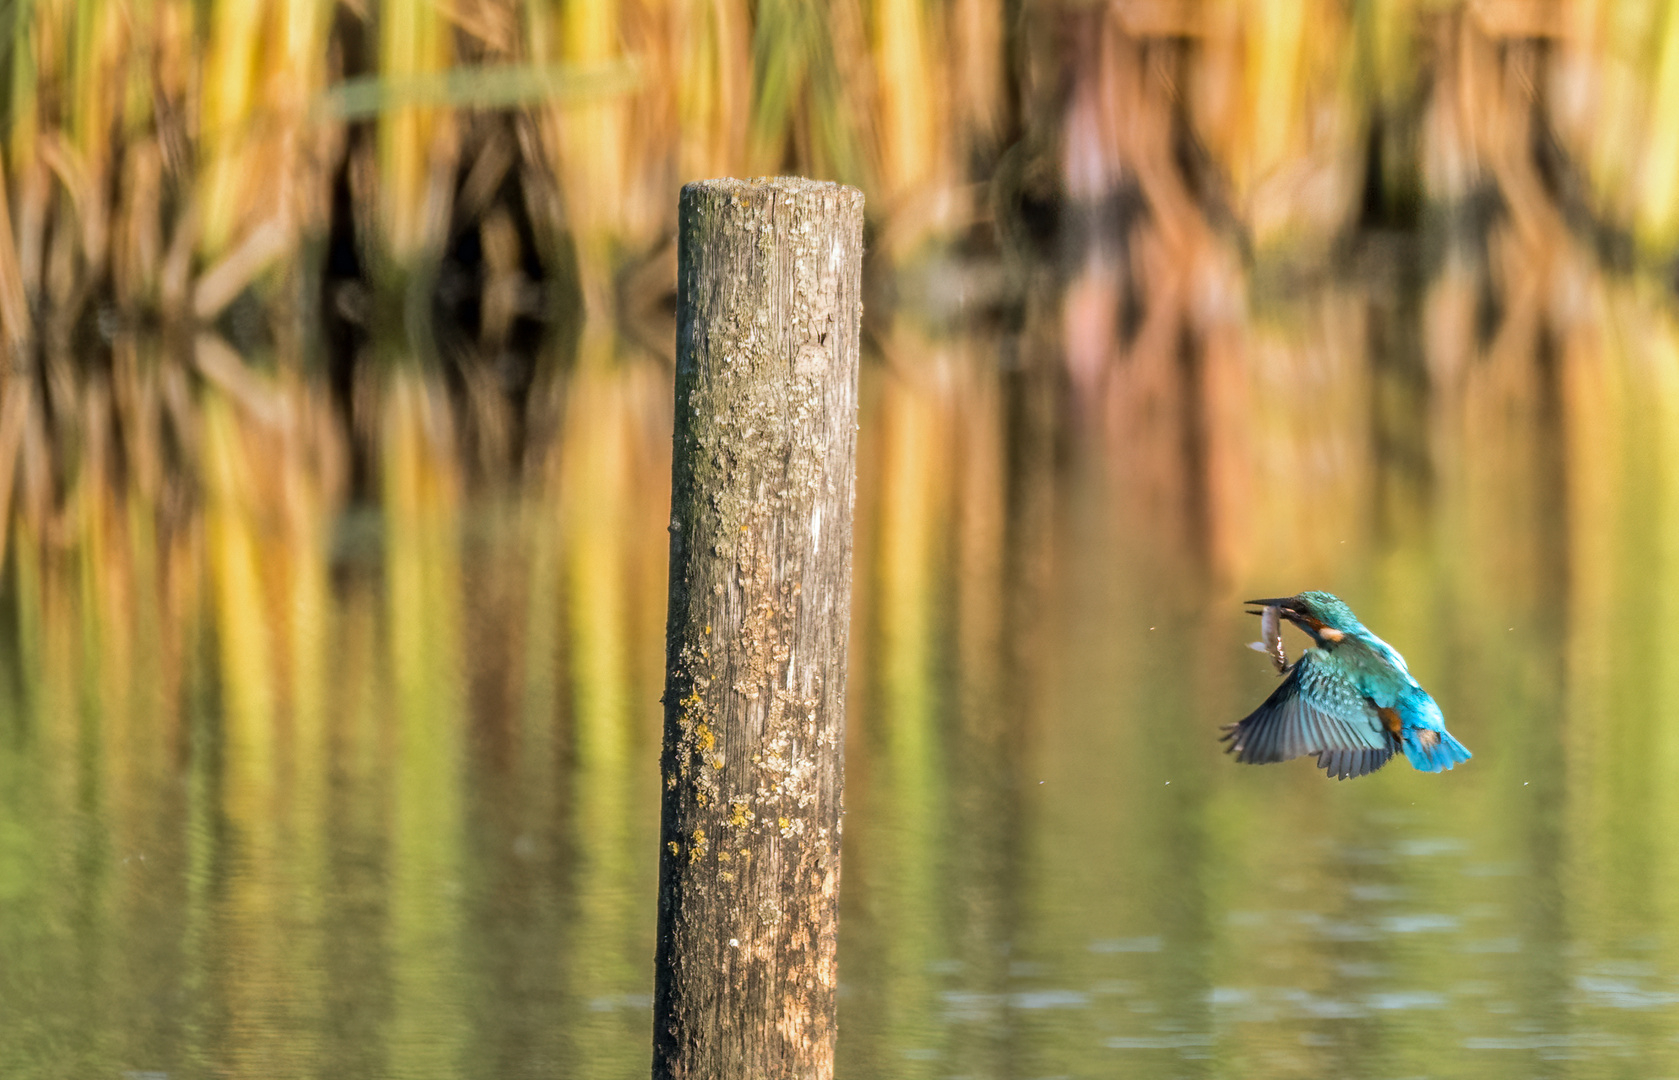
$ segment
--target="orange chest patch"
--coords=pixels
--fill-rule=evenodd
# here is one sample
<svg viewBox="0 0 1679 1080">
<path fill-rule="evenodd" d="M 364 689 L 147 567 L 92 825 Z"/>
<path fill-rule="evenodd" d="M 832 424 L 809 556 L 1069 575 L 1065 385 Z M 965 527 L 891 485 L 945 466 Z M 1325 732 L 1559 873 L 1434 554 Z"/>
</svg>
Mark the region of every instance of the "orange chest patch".
<svg viewBox="0 0 1679 1080">
<path fill-rule="evenodd" d="M 1387 707 L 1377 707 L 1376 712 L 1386 730 L 1397 738 L 1401 736 L 1403 725 L 1400 717 L 1395 708 Z M 1439 733 L 1425 728 L 1413 729 L 1413 738 L 1418 747 L 1425 750 L 1434 748 L 1440 741 Z"/>
</svg>

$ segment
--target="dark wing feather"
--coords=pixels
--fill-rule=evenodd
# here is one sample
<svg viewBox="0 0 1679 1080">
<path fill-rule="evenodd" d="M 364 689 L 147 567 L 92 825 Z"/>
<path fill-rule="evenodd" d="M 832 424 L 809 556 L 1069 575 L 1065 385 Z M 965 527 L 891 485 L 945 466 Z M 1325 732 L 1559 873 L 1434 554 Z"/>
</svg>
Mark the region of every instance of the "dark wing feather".
<svg viewBox="0 0 1679 1080">
<path fill-rule="evenodd" d="M 1319 754 L 1318 765 L 1325 770 L 1328 776 L 1340 780 L 1362 776 L 1381 768 L 1397 751 L 1397 740 L 1395 745 L 1378 749 L 1367 748 L 1362 750 L 1339 750 Z"/>
<path fill-rule="evenodd" d="M 1317 658 L 1315 650 L 1308 650 L 1267 700 L 1244 720 L 1226 728 L 1222 739 L 1230 743 L 1226 751 L 1245 763 L 1271 763 L 1314 754 L 1329 776 L 1341 779 L 1365 775 L 1381 767 L 1400 748 L 1396 739 L 1384 729 L 1373 709 L 1350 681 Z"/>
</svg>

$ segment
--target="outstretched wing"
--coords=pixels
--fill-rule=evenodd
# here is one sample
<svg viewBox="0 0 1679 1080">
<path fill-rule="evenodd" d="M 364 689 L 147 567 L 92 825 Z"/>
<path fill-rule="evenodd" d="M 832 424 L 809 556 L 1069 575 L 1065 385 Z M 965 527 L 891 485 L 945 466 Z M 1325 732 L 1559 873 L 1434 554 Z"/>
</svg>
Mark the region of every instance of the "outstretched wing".
<svg viewBox="0 0 1679 1080">
<path fill-rule="evenodd" d="M 1269 698 L 1243 721 L 1226 727 L 1223 739 L 1231 744 L 1226 748 L 1242 763 L 1272 763 L 1310 754 L 1318 756 L 1318 766 L 1337 779 L 1361 776 L 1380 768 L 1399 748 L 1399 741 L 1385 729 L 1375 710 L 1350 680 L 1322 661 L 1319 651 L 1308 649 Z"/>
</svg>

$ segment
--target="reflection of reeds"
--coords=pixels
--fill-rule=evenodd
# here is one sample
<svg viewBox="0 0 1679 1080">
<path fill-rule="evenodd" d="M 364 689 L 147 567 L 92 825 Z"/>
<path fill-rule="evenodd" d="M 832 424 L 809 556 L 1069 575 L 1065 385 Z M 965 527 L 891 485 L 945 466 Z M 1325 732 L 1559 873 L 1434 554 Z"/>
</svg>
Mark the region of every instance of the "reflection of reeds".
<svg viewBox="0 0 1679 1080">
<path fill-rule="evenodd" d="M 393 1069 L 410 1074 L 444 1076 L 458 1068 L 466 1036 L 462 1004 L 454 994 L 452 974 L 461 965 L 456 930 L 462 886 L 461 787 L 464 731 L 460 722 L 458 497 L 450 419 L 436 388 L 401 374 L 388 389 L 381 455 L 385 480 L 384 568 L 398 721 L 395 734 L 400 749 L 394 787 L 392 918 L 394 1021 Z"/>
<path fill-rule="evenodd" d="M 451 1072 L 503 1019 L 460 980 L 484 940 L 469 924 L 489 898 L 468 877 L 486 864 L 539 874 L 553 915 L 531 924 L 523 976 L 531 986 L 551 987 L 562 959 L 564 994 L 529 999 L 525 1028 L 550 1032 L 549 1051 L 578 1066 L 625 1076 L 641 1061 L 653 909 L 633 902 L 651 888 L 656 827 L 656 773 L 633 764 L 656 739 L 657 629 L 662 616 L 668 391 L 657 369 L 593 365 L 550 457 L 536 460 L 517 514 L 481 520 L 463 513 L 464 484 L 446 392 L 399 364 L 377 391 L 381 518 L 345 516 L 344 452 L 331 402 L 311 388 L 227 358 L 225 343 L 205 336 L 190 360 L 207 385 L 184 404 L 182 441 L 160 408 L 176 362 L 124 341 L 109 389 L 86 392 L 90 413 L 113 401 L 130 423 L 100 426 L 40 518 L 9 529 L 7 611 L 21 655 L 0 665 L 0 692 L 26 705 L 29 756 L 0 753 L 0 770 L 29 769 L 0 799 L 27 798 L 35 808 L 29 849 L 0 849 L 0 872 L 11 877 L 25 854 L 83 847 L 66 872 L 30 871 L 29 920 L 68 893 L 84 898 L 80 935 L 30 945 L 44 962 L 74 947 L 95 958 L 62 1011 L 67 1025 L 129 1033 L 144 1027 L 88 1014 L 101 1003 L 125 1017 L 151 1014 L 153 981 L 176 1005 L 152 1042 L 108 1046 L 125 1061 L 200 1060 L 232 1074 L 312 1070 L 321 1060 L 356 1061 L 368 1071 Z M 469 765 L 498 725 L 513 727 L 521 797 L 545 808 L 517 825 L 473 819 L 505 777 Z M 500 579 L 505 586 L 463 602 L 468 582 Z M 466 609 L 496 628 L 480 642 L 463 621 Z M 7 992 L 36 977 L 9 963 Z"/>
<path fill-rule="evenodd" d="M 874 588 L 871 660 L 878 680 L 876 705 L 863 714 L 878 721 L 865 729 L 877 762 L 868 790 L 875 812 L 894 825 L 880 834 L 874 864 L 864 869 L 874 883 L 873 896 L 906 925 L 937 926 L 938 883 L 948 859 L 943 840 L 947 833 L 945 746 L 940 736 L 944 712 L 939 696 L 940 597 L 945 591 L 942 552 L 948 541 L 945 479 L 949 474 L 951 408 L 947 395 L 946 361 L 942 356 L 925 370 L 932 377 L 909 386 L 883 386 L 876 413 L 879 430 L 876 482 L 880 495 L 873 521 Z M 900 938 L 882 959 L 878 1022 L 908 1042 L 925 1037 L 935 1024 L 926 1011 L 933 996 L 931 971 L 946 955 L 942 936 L 912 935 Z M 917 348 L 912 335 L 899 335 L 892 350 Z"/>
<path fill-rule="evenodd" d="M 1405 651 L 1478 753 L 1473 772 L 1312 787 L 1287 771 L 1240 773 L 1207 756 L 1213 718 L 1234 705 L 1236 642 L 1200 609 L 1204 577 L 1149 550 L 1168 510 L 1092 472 L 1138 464 L 1106 453 L 1059 470 L 1049 422 L 1021 415 L 1045 370 L 999 370 L 991 338 L 933 340 L 904 320 L 889 327 L 862 418 L 861 644 L 848 883 L 864 906 L 848 911 L 851 1061 L 894 1062 L 900 1049 L 933 1049 L 979 1073 L 1008 1073 L 1011 1033 L 1035 1040 L 1031 1072 L 1082 1071 L 1075 1042 L 1046 1035 L 1074 1015 L 1014 1007 L 1038 962 L 1087 984 L 1139 981 L 1172 1017 L 1207 1024 L 1209 989 L 1274 976 L 1324 999 L 1362 992 L 1304 948 L 1303 928 L 1254 934 L 1216 915 L 1402 882 L 1445 910 L 1500 896 L 1526 934 L 1616 948 L 1598 923 L 1666 932 L 1665 784 L 1679 742 L 1658 713 L 1673 678 L 1655 605 L 1675 559 L 1673 321 L 1643 289 L 1588 276 L 1571 318 L 1535 302 L 1512 305 L 1488 345 L 1478 346 L 1460 277 L 1446 276 L 1421 298 L 1426 362 L 1461 383 L 1457 402 L 1424 402 L 1444 454 L 1397 552 L 1382 551 L 1372 506 L 1370 379 L 1335 358 L 1372 348 L 1378 312 L 1351 283 L 1244 333 L 1246 428 L 1225 466 L 1254 493 L 1229 572 L 1363 589 L 1362 611 Z M 29 738 L 0 752 L 0 801 L 25 838 L 0 851 L 32 914 L 74 888 L 87 930 L 29 947 L 89 956 L 74 990 L 41 991 L 83 1024 L 94 987 L 118 982 L 130 1003 L 149 999 L 137 926 L 163 926 L 181 1009 L 151 1037 L 234 1073 L 348 1058 L 369 1071 L 446 1071 L 481 1048 L 529 1038 L 543 1055 L 627 1075 L 643 1063 L 652 882 L 655 733 L 669 413 L 664 371 L 585 340 L 576 369 L 545 384 L 523 473 L 480 515 L 444 382 L 398 362 L 377 373 L 378 505 L 346 511 L 345 451 L 332 402 L 283 363 L 239 362 L 208 336 L 187 360 L 125 340 L 84 391 L 76 468 L 49 477 L 40 518 L 10 530 L 6 601 L 23 655 L 0 688 L 28 701 Z M 1411 814 L 1416 828 L 1446 829 L 1453 813 L 1498 822 L 1507 856 L 1535 869 L 1521 887 L 1369 858 L 1371 816 Z M 1338 965 L 1385 964 L 1416 983 L 1471 977 L 1483 958 L 1440 959 L 1352 936 L 1318 944 Z M 1373 1016 L 1328 1071 L 1357 1073 L 1397 1029 Z M 1567 956 L 1531 961 L 1533 1009 L 1568 993 Z M 161 893 L 98 846 L 143 848 L 175 885 Z M 1260 1061 L 1265 1040 L 1245 1028 L 1231 1035 L 1232 1060 Z M 1301 851 L 1291 838 L 1328 820 L 1333 848 Z M 1530 814 L 1523 781 L 1569 796 Z M 1497 634 L 1530 634 L 1523 650 L 1489 644 Z M 198 386 L 172 414 L 170 384 Z M 1197 679 L 1162 677 L 1191 656 Z"/>
</svg>

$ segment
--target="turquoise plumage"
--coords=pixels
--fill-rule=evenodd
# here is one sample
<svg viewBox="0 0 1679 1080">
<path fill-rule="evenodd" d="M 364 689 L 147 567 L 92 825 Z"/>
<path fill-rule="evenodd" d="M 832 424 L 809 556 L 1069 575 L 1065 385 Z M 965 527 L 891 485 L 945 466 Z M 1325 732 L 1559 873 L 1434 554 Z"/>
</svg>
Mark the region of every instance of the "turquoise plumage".
<svg viewBox="0 0 1679 1080">
<path fill-rule="evenodd" d="M 1228 725 L 1222 738 L 1239 762 L 1264 764 L 1312 754 L 1328 775 L 1340 779 L 1365 775 L 1381 767 L 1396 753 L 1403 752 L 1415 769 L 1428 772 L 1447 770 L 1473 755 L 1445 729 L 1443 714 L 1432 698 L 1410 674 L 1401 655 L 1362 625 L 1345 603 L 1327 592 L 1310 591 L 1288 598 L 1247 601 L 1293 622 L 1314 640 L 1296 663 L 1285 668 L 1287 677 L 1260 707 L 1239 723 Z M 1269 640 L 1263 644 L 1281 658 L 1280 646 Z"/>
</svg>

